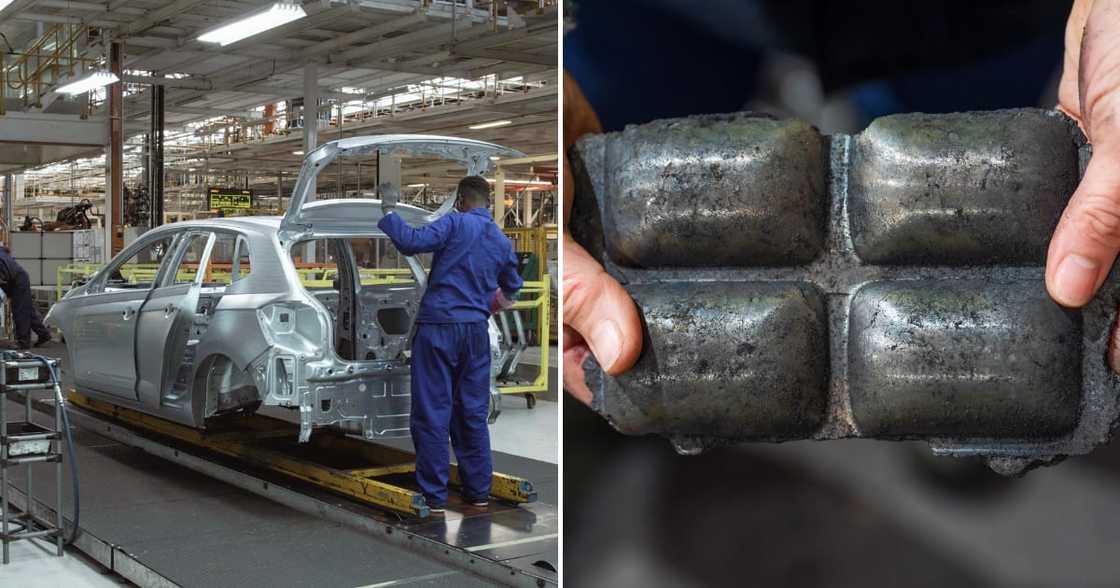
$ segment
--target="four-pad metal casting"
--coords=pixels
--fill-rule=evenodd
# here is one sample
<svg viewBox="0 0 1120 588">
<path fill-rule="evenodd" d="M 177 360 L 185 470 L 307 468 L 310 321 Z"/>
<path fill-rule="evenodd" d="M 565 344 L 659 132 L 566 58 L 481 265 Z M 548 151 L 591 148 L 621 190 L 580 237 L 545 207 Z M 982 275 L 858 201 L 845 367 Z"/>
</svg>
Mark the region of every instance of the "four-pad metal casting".
<svg viewBox="0 0 1120 588">
<path fill-rule="evenodd" d="M 1118 286 L 1111 276 L 1095 299 L 1081 310 L 1064 309 L 1048 298 L 1043 279 L 1048 241 L 1091 153 L 1075 123 L 1057 111 L 1025 109 L 938 115 L 910 114 L 879 118 L 860 134 L 823 136 L 806 123 L 746 113 L 658 121 L 580 140 L 570 153 L 576 196 L 569 225 L 574 235 L 634 297 L 644 320 L 644 350 L 635 368 L 618 378 L 605 375 L 591 358 L 584 366 L 596 409 L 624 434 L 665 434 L 685 454 L 736 440 L 835 439 L 853 437 L 927 440 L 937 454 L 985 456 L 993 469 L 1006 474 L 1089 450 L 1107 440 L 1120 412 L 1118 380 L 1106 367 L 1107 342 L 1117 306 Z"/>
</svg>

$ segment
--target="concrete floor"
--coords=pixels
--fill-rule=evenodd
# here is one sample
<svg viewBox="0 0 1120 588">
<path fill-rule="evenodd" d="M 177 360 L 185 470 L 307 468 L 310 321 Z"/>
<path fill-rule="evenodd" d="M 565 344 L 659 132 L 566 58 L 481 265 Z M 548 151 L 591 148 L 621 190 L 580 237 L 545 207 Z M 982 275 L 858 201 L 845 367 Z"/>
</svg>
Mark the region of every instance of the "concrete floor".
<svg viewBox="0 0 1120 588">
<path fill-rule="evenodd" d="M 559 404 L 555 401 L 538 400 L 534 409 L 527 409 L 525 401 L 519 397 L 503 397 L 502 412 L 495 424 L 491 426 L 491 446 L 492 450 L 557 464 L 559 452 L 558 444 Z"/>
<path fill-rule="evenodd" d="M 38 542 L 19 541 L 11 545 L 11 562 L 6 566 L 0 567 L 0 585 L 27 588 L 116 588 L 129 584 L 113 574 L 103 573 L 98 565 L 86 559 L 78 552 L 68 551 L 65 557 L 56 557 L 51 546 Z"/>
<path fill-rule="evenodd" d="M 63 558 L 56 557 L 50 546 L 40 542 L 21 541 L 12 545 L 12 562 L 7 566 L 0 566 L 0 587 L 19 586 L 25 588 L 52 588 L 60 586 L 83 588 L 115 587 L 129 584 L 111 572 L 107 573 L 97 564 L 77 552 L 68 552 Z M 539 399 L 534 409 L 529 411 L 523 398 L 512 396 L 503 399 L 503 413 L 491 429 L 492 450 L 555 464 L 558 463 L 558 402 Z M 438 579 L 419 577 L 415 579 L 415 585 L 426 585 Z M 555 380 L 555 363 L 551 363 L 550 379 Z M 555 391 L 541 396 L 555 398 Z M 556 350 L 554 346 L 550 351 L 556 358 Z"/>
</svg>

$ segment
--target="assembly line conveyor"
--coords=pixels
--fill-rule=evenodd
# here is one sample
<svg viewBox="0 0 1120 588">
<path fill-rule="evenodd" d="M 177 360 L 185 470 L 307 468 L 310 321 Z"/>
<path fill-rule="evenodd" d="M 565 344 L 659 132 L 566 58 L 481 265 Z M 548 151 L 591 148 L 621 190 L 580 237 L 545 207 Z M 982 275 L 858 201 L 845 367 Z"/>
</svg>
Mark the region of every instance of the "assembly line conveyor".
<svg viewBox="0 0 1120 588">
<path fill-rule="evenodd" d="M 326 542 L 339 541 L 340 559 L 352 550 L 360 562 L 367 557 L 392 561 L 402 575 L 435 566 L 440 570 L 420 577 L 464 574 L 448 581 L 456 585 L 487 585 L 493 582 L 518 586 L 544 586 L 557 584 L 558 515 L 554 506 L 538 502 L 534 485 L 526 479 L 495 472 L 492 495 L 499 500 L 486 509 L 476 509 L 458 499 L 453 491 L 446 517 L 431 516 L 421 494 L 413 490 L 413 453 L 385 444 L 371 443 L 326 429 L 318 430 L 309 444 L 297 444 L 298 425 L 279 418 L 262 415 L 244 415 L 216 430 L 200 431 L 93 399 L 74 390 L 67 397 L 71 422 L 81 430 L 171 462 L 321 520 L 376 539 L 374 546 L 387 542 L 384 555 L 374 555 L 335 532 L 328 532 Z M 175 572 L 178 562 L 155 561 L 158 549 L 152 549 L 152 562 L 145 561 L 144 542 L 102 537 L 119 531 L 110 523 L 102 533 L 85 515 L 74 546 L 139 586 L 169 586 L 197 584 L 197 577 Z M 11 480 L 12 503 L 20 510 L 51 521 L 61 507 L 37 492 L 29 510 L 27 495 Z M 96 467 L 83 469 L 83 485 L 97 484 L 94 478 L 103 473 L 111 487 L 125 489 L 133 482 Z M 277 561 L 296 555 L 270 553 L 260 556 L 278 570 L 296 563 Z M 36 398 L 30 403 L 36 411 L 53 414 L 56 403 L 52 399 Z M 240 565 L 246 553 L 221 549 L 221 557 L 232 558 L 228 565 Z M 343 574 L 332 565 L 324 565 L 323 573 Z M 402 549 L 413 563 L 406 567 L 405 555 L 388 556 Z M 275 570 L 280 582 L 296 580 Z M 457 471 L 452 467 L 452 485 L 457 485 Z M 308 549 L 334 548 L 320 543 Z"/>
</svg>

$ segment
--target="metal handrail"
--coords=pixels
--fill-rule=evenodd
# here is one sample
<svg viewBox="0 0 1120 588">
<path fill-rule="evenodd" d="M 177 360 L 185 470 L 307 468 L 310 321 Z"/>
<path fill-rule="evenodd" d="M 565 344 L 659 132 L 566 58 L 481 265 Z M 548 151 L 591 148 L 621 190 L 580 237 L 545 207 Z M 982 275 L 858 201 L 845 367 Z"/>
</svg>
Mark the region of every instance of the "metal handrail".
<svg viewBox="0 0 1120 588">
<path fill-rule="evenodd" d="M 9 89 L 18 91 L 18 95 L 27 106 L 32 93 L 36 104 L 42 95 L 44 87 L 59 80 L 65 68 L 67 74 L 72 74 L 76 65 L 80 68 L 97 60 L 78 56 L 78 43 L 87 29 L 85 25 L 57 24 L 52 26 L 27 50 L 18 54 L 12 63 L 6 63 L 6 56 L 0 56 L 0 114 L 4 113 L 3 98 Z"/>
</svg>

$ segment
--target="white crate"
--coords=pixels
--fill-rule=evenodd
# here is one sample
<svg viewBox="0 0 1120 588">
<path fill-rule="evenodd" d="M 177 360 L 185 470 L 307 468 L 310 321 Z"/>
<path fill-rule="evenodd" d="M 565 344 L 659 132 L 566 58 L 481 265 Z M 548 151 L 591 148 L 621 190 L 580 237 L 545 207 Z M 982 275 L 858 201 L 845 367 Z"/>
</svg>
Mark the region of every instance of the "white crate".
<svg viewBox="0 0 1120 588">
<path fill-rule="evenodd" d="M 57 272 L 58 268 L 70 264 L 71 260 L 67 259 L 63 260 L 46 259 L 42 261 L 42 285 L 57 285 Z"/>
<path fill-rule="evenodd" d="M 37 259 L 42 257 L 42 237 L 40 232 L 11 232 L 8 245 L 13 255 L 18 259 Z"/>
<path fill-rule="evenodd" d="M 43 232 L 42 254 L 41 257 L 45 259 L 71 259 L 73 254 L 73 233 L 68 231 L 60 231 L 56 232 Z"/>
<path fill-rule="evenodd" d="M 43 285 L 43 281 L 42 260 L 38 259 L 24 259 L 16 258 L 17 263 L 23 267 L 28 273 L 30 283 L 32 286 L 39 285 Z"/>
<path fill-rule="evenodd" d="M 101 256 L 103 236 L 103 231 L 93 229 L 74 231 L 73 260 L 80 262 L 99 263 L 103 261 Z"/>
</svg>

